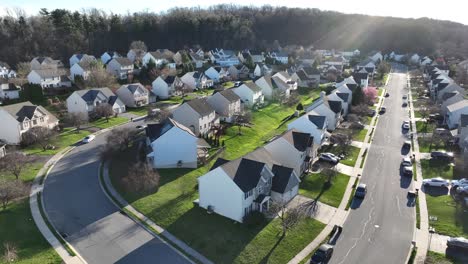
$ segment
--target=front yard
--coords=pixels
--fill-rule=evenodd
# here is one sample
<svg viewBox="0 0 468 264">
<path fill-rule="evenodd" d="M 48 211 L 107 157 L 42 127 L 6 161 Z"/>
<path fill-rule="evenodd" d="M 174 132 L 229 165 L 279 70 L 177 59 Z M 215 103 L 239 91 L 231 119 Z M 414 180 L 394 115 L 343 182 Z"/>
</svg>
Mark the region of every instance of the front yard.
<svg viewBox="0 0 468 264">
<path fill-rule="evenodd" d="M 417 133 L 432 133 L 436 127 L 437 126 L 433 123 L 430 123 L 422 121 L 416 121 L 416 127 Z"/>
<path fill-rule="evenodd" d="M 341 163 L 348 166 L 354 167 L 356 163 L 358 156 L 359 156 L 360 148 L 353 146 L 348 146 L 347 154 L 345 155 L 343 159 L 340 160 L 340 164 Z M 330 152 L 336 155 L 339 155 L 343 152 L 342 147 L 338 146 L 334 145 L 336 146 L 332 146 L 324 147 L 322 148 L 322 152 Z"/>
<path fill-rule="evenodd" d="M 368 130 L 369 129 L 363 129 L 356 131 L 353 135 L 353 140 L 355 141 L 364 142 L 364 140 L 367 134 Z"/>
<path fill-rule="evenodd" d="M 92 122 L 89 123 L 90 126 L 102 129 L 108 128 L 114 126 L 123 124 L 129 121 L 127 118 L 123 117 L 113 117 L 108 120 L 108 122 L 105 118 L 101 118 Z"/>
<path fill-rule="evenodd" d="M 317 199 L 321 202 L 329 205 L 334 207 L 338 207 L 341 202 L 343 196 L 347 185 L 351 177 L 347 175 L 338 172 L 332 181 L 331 187 L 326 185 L 327 178 L 320 174 L 311 174 L 307 175 L 301 180 L 299 192 L 302 195 L 312 199 Z"/>
<path fill-rule="evenodd" d="M 423 159 L 422 158 L 421 163 L 423 178 L 428 178 L 441 177 L 445 179 L 449 179 L 449 180 L 453 179 L 453 166 L 448 163 L 449 162 L 436 160 Z"/>
<path fill-rule="evenodd" d="M 71 128 L 65 128 L 57 137 L 51 144 L 57 148 L 53 150 L 49 149 L 44 151 L 40 146 L 35 145 L 29 146 L 22 150 L 24 152 L 28 154 L 47 155 L 54 155 L 66 147 L 74 144 L 81 140 L 86 136 L 90 134 L 90 132 L 85 130 L 76 131 Z"/>
<path fill-rule="evenodd" d="M 428 153 L 432 151 L 441 150 L 445 150 L 447 149 L 446 146 L 433 144 L 431 138 L 426 138 L 428 137 L 422 138 L 423 137 L 418 137 L 419 151 L 422 153 Z"/>
</svg>

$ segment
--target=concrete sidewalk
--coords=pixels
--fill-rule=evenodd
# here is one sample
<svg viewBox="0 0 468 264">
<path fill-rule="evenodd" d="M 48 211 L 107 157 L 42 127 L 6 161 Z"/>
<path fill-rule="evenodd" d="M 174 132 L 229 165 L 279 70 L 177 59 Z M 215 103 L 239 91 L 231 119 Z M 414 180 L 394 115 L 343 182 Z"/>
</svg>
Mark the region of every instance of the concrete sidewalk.
<svg viewBox="0 0 468 264">
<path fill-rule="evenodd" d="M 323 203 L 319 201 L 317 203 L 317 209 L 315 213 L 312 217 L 313 218 L 325 224 L 329 224 L 332 221 L 333 217 L 340 209 L 334 207 Z M 288 205 L 292 206 L 296 206 L 304 203 L 313 201 L 313 199 L 300 195 L 296 195 L 293 199 Z"/>
</svg>

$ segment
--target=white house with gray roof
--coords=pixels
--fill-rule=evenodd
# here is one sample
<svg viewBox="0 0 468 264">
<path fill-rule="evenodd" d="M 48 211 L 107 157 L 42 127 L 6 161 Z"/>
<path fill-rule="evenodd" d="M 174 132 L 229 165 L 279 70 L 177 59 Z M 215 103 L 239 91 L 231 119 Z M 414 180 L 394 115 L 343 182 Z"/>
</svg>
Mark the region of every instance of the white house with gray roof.
<svg viewBox="0 0 468 264">
<path fill-rule="evenodd" d="M 326 117 L 328 125 L 328 130 L 331 131 L 335 130 L 337 126 L 338 126 L 342 119 L 343 109 L 343 105 L 341 100 L 333 100 L 328 98 L 322 90 L 319 98 L 314 101 L 310 106 L 306 107 L 306 112 L 314 111 L 318 114 Z"/>
<path fill-rule="evenodd" d="M 251 107 L 257 104 L 263 104 L 264 102 L 264 97 L 262 93 L 262 88 L 261 88 L 256 84 L 252 82 L 245 82 L 247 83 L 243 83 L 240 87 L 232 88 L 235 93 L 241 98 L 243 104 L 248 107 Z"/>
<path fill-rule="evenodd" d="M 233 116 L 237 113 L 241 111 L 241 106 L 240 97 L 235 93 L 234 93 L 232 89 L 228 89 L 218 92 L 216 92 L 212 95 L 207 98 L 208 103 L 216 112 L 219 116 L 222 121 L 230 123 L 234 121 Z"/>
<path fill-rule="evenodd" d="M 187 127 L 193 131 L 197 135 L 206 135 L 210 133 L 212 127 L 219 125 L 219 118 L 216 114 L 215 109 L 211 107 L 206 98 L 200 98 L 188 101 L 176 108 L 172 111 L 173 119 L 179 123 Z"/>
<path fill-rule="evenodd" d="M 106 67 L 107 71 L 116 77 L 121 80 L 123 80 L 127 79 L 130 74 L 133 74 L 134 66 L 134 65 L 128 58 L 124 57 L 118 57 L 112 59 L 108 62 Z"/>
<path fill-rule="evenodd" d="M 175 76 L 158 76 L 152 83 L 152 91 L 158 98 L 163 99 L 167 99 L 174 95 L 178 94 L 177 93 L 178 88 L 179 88 L 186 85 L 185 84 L 179 77 Z"/>
<path fill-rule="evenodd" d="M 105 51 L 101 56 L 100 58 L 102 63 L 105 64 L 106 64 L 112 60 L 112 59 L 117 58 L 121 58 L 122 56 L 118 53 L 115 51 Z"/>
<path fill-rule="evenodd" d="M 12 83 L 5 79 L 0 78 L 0 99 L 18 99 L 19 97 L 20 87 Z"/>
<path fill-rule="evenodd" d="M 447 112 L 445 116 L 445 120 L 449 129 L 453 129 L 458 127 L 460 120 L 462 114 L 467 116 L 468 112 L 468 100 L 463 100 L 448 106 L 447 107 Z"/>
<path fill-rule="evenodd" d="M 266 212 L 269 208 L 271 202 L 288 203 L 298 192 L 300 180 L 294 169 L 278 163 L 264 147 L 261 147 L 243 157 L 231 161 L 220 158 L 218 158 L 208 173 L 198 178 L 199 197 L 198 202 L 199 206 L 210 211 L 242 223 L 247 215 L 255 211 Z"/>
<path fill-rule="evenodd" d="M 96 61 L 96 58 L 92 55 L 77 53 L 79 54 L 74 54 L 70 57 L 69 62 L 70 67 L 74 66 L 73 65 L 82 61 Z"/>
<path fill-rule="evenodd" d="M 295 130 L 310 134 L 314 140 L 314 144 L 319 148 L 326 140 L 329 134 L 327 131 L 328 125 L 327 121 L 327 117 L 319 114 L 313 111 L 307 113 L 301 116 L 288 124 L 288 130 L 295 129 Z"/>
<path fill-rule="evenodd" d="M 164 123 L 158 124 L 148 124 L 146 128 L 147 144 L 151 150 L 147 157 L 148 160 L 154 168 L 196 168 L 198 163 L 198 159 L 207 154 L 207 150 L 210 146 L 202 139 L 198 138 L 190 129 L 170 118 L 168 118 Z"/>
<path fill-rule="evenodd" d="M 141 107 L 149 104 L 149 91 L 140 83 L 133 83 L 131 84 L 122 85 L 116 92 L 117 95 L 122 102 L 128 107 L 136 108 L 137 107 Z"/>
<path fill-rule="evenodd" d="M 71 87 L 71 82 L 67 75 L 61 70 L 53 69 L 37 69 L 30 72 L 27 77 L 29 83 L 34 84 L 40 85 L 44 89 L 48 88 L 67 87 Z"/>
<path fill-rule="evenodd" d="M 181 77 L 180 79 L 182 82 L 193 90 L 198 89 L 202 89 L 209 88 L 214 86 L 214 81 L 207 76 L 202 72 L 196 71 L 192 71 L 194 72 L 188 72 Z"/>
<path fill-rule="evenodd" d="M 82 60 L 72 65 L 70 69 L 70 79 L 75 82 L 75 77 L 80 75 L 83 80 L 87 80 L 91 72 L 93 64 L 94 66 L 96 62 L 97 61 L 89 60 Z"/>
<path fill-rule="evenodd" d="M 55 128 L 58 124 L 58 119 L 41 106 L 37 106 L 29 102 L 21 102 L 23 103 L 14 104 L 2 107 L 0 107 L 0 120 L 1 124 L 0 135 L 0 140 L 1 140 L 9 144 L 20 144 L 22 134 L 34 127 L 45 127 L 51 129 Z"/>
<path fill-rule="evenodd" d="M 95 88 L 84 90 L 78 90 L 72 93 L 66 100 L 67 104 L 67 108 L 69 113 L 79 113 L 88 114 L 94 111 L 96 106 L 103 104 L 109 104 L 112 108 L 116 114 L 122 113 L 126 111 L 125 105 L 110 89 L 105 87 L 106 88 Z"/>
</svg>

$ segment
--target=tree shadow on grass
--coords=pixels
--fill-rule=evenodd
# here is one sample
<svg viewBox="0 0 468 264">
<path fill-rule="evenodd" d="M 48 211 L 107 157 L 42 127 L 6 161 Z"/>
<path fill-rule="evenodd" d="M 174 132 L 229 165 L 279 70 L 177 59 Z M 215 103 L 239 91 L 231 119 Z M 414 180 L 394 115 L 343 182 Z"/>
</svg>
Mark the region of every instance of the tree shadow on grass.
<svg viewBox="0 0 468 264">
<path fill-rule="evenodd" d="M 278 239 L 274 245 L 265 256 L 259 263 L 262 264 L 267 264 L 269 261 L 270 256 L 272 255 L 275 250 L 285 237 L 285 236 L 286 235 L 282 234 L 279 239 Z"/>
</svg>

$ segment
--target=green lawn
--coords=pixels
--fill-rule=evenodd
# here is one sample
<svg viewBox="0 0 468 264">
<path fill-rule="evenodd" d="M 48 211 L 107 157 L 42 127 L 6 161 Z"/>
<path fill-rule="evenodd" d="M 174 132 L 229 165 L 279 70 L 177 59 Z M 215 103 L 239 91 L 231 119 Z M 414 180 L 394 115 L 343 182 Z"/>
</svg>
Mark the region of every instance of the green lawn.
<svg viewBox="0 0 468 264">
<path fill-rule="evenodd" d="M 234 82 L 230 81 L 227 82 L 223 82 L 225 83 L 221 84 L 225 87 L 223 88 L 230 88 L 234 87 Z"/>
<path fill-rule="evenodd" d="M 101 118 L 92 122 L 90 122 L 90 126 L 96 127 L 102 129 L 103 129 L 118 125 L 123 124 L 129 121 L 130 120 L 124 117 L 113 117 L 108 120 L 108 122 L 105 118 Z"/>
<path fill-rule="evenodd" d="M 350 177 L 342 173 L 338 173 L 336 177 L 332 180 L 332 184 L 329 188 L 326 184 L 327 178 L 319 174 L 310 174 L 306 176 L 301 180 L 299 192 L 302 195 L 308 197 L 312 199 L 318 199 L 319 201 L 334 207 L 338 207 L 341 202 L 343 196 Z"/>
<path fill-rule="evenodd" d="M 431 251 L 428 251 L 427 254 L 426 259 L 424 263 L 427 264 L 449 264 L 458 263 L 454 261 L 443 254 Z"/>
<path fill-rule="evenodd" d="M 422 116 L 420 112 L 416 110 L 415 112 L 414 110 L 414 117 L 417 118 L 422 118 Z"/>
<path fill-rule="evenodd" d="M 417 133 L 432 133 L 436 127 L 437 126 L 433 123 L 429 123 L 421 121 L 416 121 L 416 125 Z"/>
<path fill-rule="evenodd" d="M 368 130 L 366 129 L 362 129 L 360 130 L 356 133 L 354 133 L 353 138 L 354 141 L 364 142 L 364 140 L 367 134 Z"/>
<path fill-rule="evenodd" d="M 383 96 L 384 90 L 384 88 L 379 88 L 378 91 L 378 95 L 379 97 Z"/>
<path fill-rule="evenodd" d="M 433 160 L 421 159 L 421 163 L 423 178 L 428 178 L 441 177 L 445 179 L 449 179 L 449 180 L 453 179 L 453 167 L 449 163 L 445 161 Z"/>
<path fill-rule="evenodd" d="M 437 217 L 437 221 L 429 221 L 429 225 L 435 228 L 436 232 L 439 233 L 450 236 L 459 236 L 468 237 L 468 212 L 464 212 L 464 209 L 461 203 L 456 203 L 450 195 L 434 196 L 426 194 L 426 198 L 428 211 L 429 216 L 433 216 Z"/>
<path fill-rule="evenodd" d="M 126 108 L 126 112 L 129 113 L 140 116 L 146 116 L 148 112 L 149 106 L 142 106 L 144 107 L 134 108 Z"/>
<path fill-rule="evenodd" d="M 27 198 L 13 203 L 8 206 L 6 211 L 0 211 L 0 251 L 3 256 L 4 249 L 4 243 L 8 242 L 14 244 L 18 251 L 19 260 L 13 263 L 30 264 L 41 263 L 61 263 L 62 261 L 58 254 L 53 249 L 43 237 L 37 228 L 32 217 L 29 206 L 29 201 Z M 2 258 L 1 263 L 5 263 Z"/>
<path fill-rule="evenodd" d="M 86 136 L 90 134 L 90 132 L 85 130 L 81 130 L 78 132 L 72 130 L 72 128 L 65 128 L 59 135 L 51 144 L 57 147 L 55 150 L 46 150 L 44 151 L 41 147 L 36 145 L 30 146 L 22 150 L 23 151 L 28 154 L 49 155 L 53 155 L 57 153 L 66 147 L 72 145 L 81 140 Z"/>
<path fill-rule="evenodd" d="M 428 153 L 432 151 L 441 150 L 446 150 L 446 146 L 442 145 L 437 145 L 431 144 L 430 139 L 431 138 L 418 138 L 419 150 L 422 153 Z"/>
</svg>

